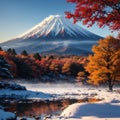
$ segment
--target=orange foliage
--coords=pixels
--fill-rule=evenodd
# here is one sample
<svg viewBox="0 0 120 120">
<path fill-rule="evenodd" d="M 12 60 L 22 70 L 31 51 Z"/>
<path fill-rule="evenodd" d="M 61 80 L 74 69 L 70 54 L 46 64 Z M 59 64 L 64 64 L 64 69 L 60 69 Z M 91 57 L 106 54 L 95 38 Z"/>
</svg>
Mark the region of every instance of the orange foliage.
<svg viewBox="0 0 120 120">
<path fill-rule="evenodd" d="M 92 49 L 94 53 L 94 55 L 90 55 L 88 59 L 89 59 L 89 61 L 86 67 L 86 69 L 90 74 L 89 79 L 90 79 L 89 81 L 90 83 L 98 85 L 99 83 L 108 82 L 109 86 L 109 89 L 112 90 L 112 88 L 115 83 L 115 81 L 120 81 L 120 40 L 115 38 L 111 36 L 108 36 L 108 37 L 104 39 L 99 41 L 98 45 L 93 46 L 93 49 Z"/>
<path fill-rule="evenodd" d="M 6 56 L 7 55 L 5 51 L 0 51 L 0 56 Z"/>
</svg>

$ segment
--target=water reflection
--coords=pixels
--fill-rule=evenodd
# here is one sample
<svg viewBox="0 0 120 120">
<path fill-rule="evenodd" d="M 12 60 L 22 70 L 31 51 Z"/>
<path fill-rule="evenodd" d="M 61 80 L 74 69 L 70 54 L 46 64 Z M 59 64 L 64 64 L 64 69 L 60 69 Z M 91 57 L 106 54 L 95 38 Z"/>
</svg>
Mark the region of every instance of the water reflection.
<svg viewBox="0 0 120 120">
<path fill-rule="evenodd" d="M 50 100 L 29 100 L 25 99 L 27 100 L 23 100 L 7 104 L 6 106 L 6 110 L 12 112 L 16 112 L 17 116 L 35 116 L 43 114 L 52 114 L 54 112 L 60 111 L 67 107 L 69 105 L 77 102 L 81 103 L 79 102 L 95 102 L 100 101 L 100 99 L 90 98 L 85 98 L 83 99 L 66 99 Z"/>
</svg>

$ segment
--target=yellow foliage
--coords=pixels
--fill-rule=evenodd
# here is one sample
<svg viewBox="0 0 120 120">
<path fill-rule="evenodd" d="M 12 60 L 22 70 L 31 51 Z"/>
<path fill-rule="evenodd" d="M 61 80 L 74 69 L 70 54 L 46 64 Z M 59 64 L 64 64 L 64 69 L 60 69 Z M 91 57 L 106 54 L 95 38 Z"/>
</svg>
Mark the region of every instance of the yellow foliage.
<svg viewBox="0 0 120 120">
<path fill-rule="evenodd" d="M 62 73 L 65 73 L 70 74 L 70 67 L 71 63 L 70 62 L 66 62 L 62 68 Z"/>
<path fill-rule="evenodd" d="M 99 40 L 98 45 L 93 46 L 92 50 L 94 53 L 94 54 L 89 56 L 88 59 L 89 61 L 86 67 L 86 70 L 90 73 L 89 77 L 89 81 L 88 82 L 96 85 L 102 82 L 108 81 L 113 85 L 115 80 L 119 80 L 120 82 L 120 40 L 115 38 L 111 36 L 108 36 L 108 37 L 102 40 Z"/>
</svg>

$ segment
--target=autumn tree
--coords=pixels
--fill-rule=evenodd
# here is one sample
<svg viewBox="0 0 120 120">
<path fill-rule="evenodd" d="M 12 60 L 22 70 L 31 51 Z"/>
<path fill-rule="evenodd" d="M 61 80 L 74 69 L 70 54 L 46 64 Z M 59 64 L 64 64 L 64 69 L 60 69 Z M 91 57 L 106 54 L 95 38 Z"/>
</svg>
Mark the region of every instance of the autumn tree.
<svg viewBox="0 0 120 120">
<path fill-rule="evenodd" d="M 31 66 L 28 65 L 26 61 L 26 59 L 20 58 L 15 57 L 13 60 L 13 61 L 16 65 L 17 72 L 17 76 L 23 78 L 32 78 L 33 77 L 32 74 Z"/>
<path fill-rule="evenodd" d="M 62 65 L 59 60 L 53 60 L 50 65 L 49 67 L 51 71 L 52 71 L 57 74 L 59 73 L 60 74 L 61 73 Z"/>
<path fill-rule="evenodd" d="M 88 83 L 86 82 L 87 80 L 88 73 L 85 71 L 81 71 L 79 72 L 78 73 L 76 78 L 76 82 L 77 82 L 80 83 L 78 82 L 83 83 Z"/>
<path fill-rule="evenodd" d="M 62 69 L 62 73 L 69 75 L 71 74 L 70 68 L 71 64 L 71 62 L 68 62 L 66 61 L 63 66 Z"/>
<path fill-rule="evenodd" d="M 9 68 L 9 70 L 14 77 L 17 77 L 17 67 L 15 63 L 14 63 L 12 59 L 7 59 L 8 63 L 12 66 Z"/>
<path fill-rule="evenodd" d="M 66 61 L 62 68 L 62 73 L 69 75 L 71 75 L 76 76 L 79 71 L 83 71 L 84 70 L 83 65 L 73 62 L 69 61 L 68 62 Z"/>
<path fill-rule="evenodd" d="M 84 24 L 88 26 L 89 27 L 96 23 L 97 23 L 99 27 L 104 27 L 106 24 L 111 30 L 115 30 L 119 31 L 120 29 L 120 0 L 67 0 L 67 2 L 75 3 L 75 9 L 73 13 L 69 12 L 64 12 L 66 13 L 66 17 L 68 18 L 72 18 L 74 19 L 74 23 L 78 21 L 82 21 L 83 23 Z"/>
<path fill-rule="evenodd" d="M 88 82 L 93 84 L 98 85 L 100 83 L 108 82 L 109 88 L 109 90 L 111 90 L 113 89 L 113 85 L 114 85 L 116 81 L 120 81 L 120 39 L 117 39 L 110 36 L 108 36 L 108 37 L 104 39 L 99 41 L 98 44 L 99 45 L 94 45 L 92 49 L 92 50 L 94 54 L 89 56 L 89 61 L 86 67 L 86 72 L 87 70 L 90 74 L 88 78 L 89 78 Z"/>
<path fill-rule="evenodd" d="M 39 61 L 35 61 L 35 63 L 39 65 L 41 67 L 42 71 L 40 71 L 44 74 L 48 74 L 50 71 L 49 67 L 51 63 L 48 59 L 42 59 Z"/>
</svg>

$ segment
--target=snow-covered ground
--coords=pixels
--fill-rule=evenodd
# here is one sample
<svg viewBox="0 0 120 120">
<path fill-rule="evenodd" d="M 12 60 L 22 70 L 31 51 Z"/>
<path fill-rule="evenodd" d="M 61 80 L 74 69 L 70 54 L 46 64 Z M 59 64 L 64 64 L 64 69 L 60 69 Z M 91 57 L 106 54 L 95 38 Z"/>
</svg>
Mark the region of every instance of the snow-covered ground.
<svg viewBox="0 0 120 120">
<path fill-rule="evenodd" d="M 25 85 L 28 90 L 29 91 L 21 90 L 17 91 L 13 90 L 0 90 L 0 96 L 4 95 L 8 96 L 11 95 L 16 96 L 14 95 L 24 96 L 24 98 L 35 99 L 50 99 L 71 98 L 75 98 L 79 99 L 86 98 L 97 98 L 102 99 L 102 101 L 95 103 L 76 103 L 69 106 L 64 110 L 62 112 L 60 116 L 54 116 L 51 118 L 47 118 L 47 120 L 61 120 L 59 119 L 66 120 L 64 119 L 73 120 L 115 120 L 120 120 L 120 88 L 114 88 L 114 91 L 112 92 L 108 92 L 108 88 L 97 87 L 93 87 L 89 86 L 90 87 L 81 86 L 70 84 L 65 83 L 57 84 L 43 84 L 39 83 L 35 84 L 31 83 L 20 83 L 21 85 Z M 41 120 L 43 120 L 42 117 Z"/>
<path fill-rule="evenodd" d="M 120 101 L 114 100 L 108 103 L 101 102 L 97 103 L 76 103 L 71 105 L 62 112 L 61 116 L 65 118 L 69 118 L 71 120 L 79 120 L 77 119 L 84 120 L 97 120 L 101 119 L 106 120 L 118 120 L 118 119 L 120 120 Z"/>
<path fill-rule="evenodd" d="M 108 102 L 115 99 L 119 99 L 120 102 L 120 88 L 118 87 L 113 88 L 114 90 L 113 92 L 109 92 L 108 90 L 108 86 L 104 87 L 99 87 L 87 86 L 83 86 L 76 84 L 64 83 L 52 84 L 48 83 L 44 84 L 40 83 L 33 84 L 35 83 L 20 83 L 21 85 L 26 86 L 27 90 L 30 90 L 36 92 L 41 92 L 49 94 L 54 95 L 54 97 L 61 98 L 75 98 L 80 99 L 90 97 L 98 98 L 103 99 L 104 102 Z"/>
<path fill-rule="evenodd" d="M 112 92 L 108 92 L 108 88 L 103 87 L 87 87 L 69 84 L 68 84 L 62 83 L 64 84 L 30 84 L 26 85 L 27 89 L 34 91 L 41 91 L 45 93 L 54 94 L 60 94 L 57 96 L 64 98 L 75 98 L 79 99 L 88 97 L 92 97 L 96 98 L 103 99 L 102 101 L 95 103 L 76 103 L 69 106 L 64 110 L 63 111 L 60 116 L 53 116 L 52 118 L 48 118 L 48 120 L 58 120 L 62 119 L 75 120 L 120 120 L 120 88 L 114 88 L 114 91 Z"/>
<path fill-rule="evenodd" d="M 5 112 L 4 110 L 0 109 L 0 120 L 11 120 L 9 119 L 14 120 L 16 118 L 15 114 L 10 112 Z"/>
</svg>

